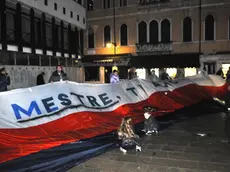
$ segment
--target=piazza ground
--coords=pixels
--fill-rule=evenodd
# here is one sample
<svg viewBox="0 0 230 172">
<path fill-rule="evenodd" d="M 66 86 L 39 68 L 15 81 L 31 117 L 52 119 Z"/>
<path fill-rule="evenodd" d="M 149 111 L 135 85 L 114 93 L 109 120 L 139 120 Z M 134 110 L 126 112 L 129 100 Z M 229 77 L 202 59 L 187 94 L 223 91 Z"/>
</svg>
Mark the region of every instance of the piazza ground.
<svg viewBox="0 0 230 172">
<path fill-rule="evenodd" d="M 221 112 L 209 109 L 209 112 L 204 113 L 194 112 L 179 112 L 175 114 L 170 114 L 165 119 L 161 119 L 160 122 L 163 129 L 158 135 L 144 136 L 141 138 L 142 152 L 137 154 L 135 150 L 129 152 L 125 155 L 120 152 L 118 148 L 112 149 L 75 167 L 67 172 L 215 172 L 230 172 L 230 145 L 229 141 L 230 123 L 230 119 L 228 113 Z M 204 137 L 197 135 L 197 133 L 206 134 Z"/>
</svg>

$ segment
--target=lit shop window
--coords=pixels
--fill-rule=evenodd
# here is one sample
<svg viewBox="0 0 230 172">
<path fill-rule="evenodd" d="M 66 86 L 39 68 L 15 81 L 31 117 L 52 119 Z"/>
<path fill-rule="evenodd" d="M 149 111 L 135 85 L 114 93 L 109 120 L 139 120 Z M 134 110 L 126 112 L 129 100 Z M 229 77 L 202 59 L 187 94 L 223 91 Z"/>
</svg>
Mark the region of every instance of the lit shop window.
<svg viewBox="0 0 230 172">
<path fill-rule="evenodd" d="M 222 68 L 224 68 L 222 70 L 224 74 L 225 78 L 228 70 L 229 70 L 230 64 L 222 64 Z"/>
<path fill-rule="evenodd" d="M 189 76 L 193 76 L 197 74 L 197 69 L 195 68 L 185 68 L 185 77 Z"/>
<path fill-rule="evenodd" d="M 146 79 L 146 69 L 142 68 L 140 69 L 136 69 L 136 72 L 139 79 Z"/>
<path fill-rule="evenodd" d="M 171 78 L 175 78 L 175 77 L 177 73 L 177 69 L 175 68 L 167 68 L 166 71 Z"/>
</svg>

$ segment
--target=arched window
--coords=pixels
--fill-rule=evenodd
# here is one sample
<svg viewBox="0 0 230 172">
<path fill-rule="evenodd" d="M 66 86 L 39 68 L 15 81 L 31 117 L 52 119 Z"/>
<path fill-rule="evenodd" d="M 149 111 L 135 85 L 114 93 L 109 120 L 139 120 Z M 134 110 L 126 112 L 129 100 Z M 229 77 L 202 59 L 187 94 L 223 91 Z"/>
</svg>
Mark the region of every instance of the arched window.
<svg viewBox="0 0 230 172">
<path fill-rule="evenodd" d="M 122 46 L 126 46 L 128 43 L 127 26 L 126 24 L 122 24 L 120 28 L 120 45 Z"/>
<path fill-rule="evenodd" d="M 154 20 L 150 22 L 150 43 L 158 43 L 158 22 L 155 20 Z"/>
<path fill-rule="evenodd" d="M 147 26 L 146 22 L 143 21 L 139 23 L 138 26 L 138 40 L 139 38 L 138 42 L 142 44 L 148 43 L 147 42 Z"/>
<path fill-rule="evenodd" d="M 104 45 L 105 47 L 107 43 L 111 43 L 111 32 L 110 25 L 109 27 L 108 25 L 104 27 Z"/>
<path fill-rule="evenodd" d="M 89 28 L 88 31 L 88 48 L 95 48 L 94 39 L 94 29 L 93 28 Z"/>
<path fill-rule="evenodd" d="M 214 17 L 212 15 L 208 15 L 207 17 L 206 15 L 205 22 L 205 40 L 214 40 Z"/>
<path fill-rule="evenodd" d="M 171 25 L 169 20 L 168 19 L 164 19 L 161 23 L 161 42 L 166 43 L 167 43 L 171 41 L 171 37 L 170 39 L 171 35 L 170 31 L 171 29 Z"/>
<path fill-rule="evenodd" d="M 192 21 L 190 17 L 186 17 L 185 19 L 184 17 L 183 24 L 183 42 L 191 42 L 192 40 Z"/>
</svg>

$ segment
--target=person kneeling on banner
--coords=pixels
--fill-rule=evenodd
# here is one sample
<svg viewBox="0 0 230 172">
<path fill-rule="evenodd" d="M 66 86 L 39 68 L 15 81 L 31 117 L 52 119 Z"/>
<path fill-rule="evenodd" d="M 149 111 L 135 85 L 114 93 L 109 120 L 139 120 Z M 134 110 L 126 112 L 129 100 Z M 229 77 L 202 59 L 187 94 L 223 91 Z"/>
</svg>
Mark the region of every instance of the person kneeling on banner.
<svg viewBox="0 0 230 172">
<path fill-rule="evenodd" d="M 144 117 L 145 118 L 144 125 L 144 129 L 141 131 L 143 131 L 147 134 L 145 135 L 151 135 L 153 133 L 158 133 L 159 131 L 159 124 L 157 120 L 151 115 L 151 112 L 155 110 L 154 109 L 150 107 L 147 107 L 143 109 L 145 110 Z"/>
<path fill-rule="evenodd" d="M 132 119 L 130 117 L 126 117 L 122 119 L 122 122 L 117 132 L 118 134 L 118 139 L 121 140 L 120 149 L 123 153 L 126 153 L 128 149 L 129 150 L 135 148 L 136 148 L 136 151 L 141 151 L 141 148 L 138 142 L 139 136 L 135 134 L 132 124 Z"/>
</svg>

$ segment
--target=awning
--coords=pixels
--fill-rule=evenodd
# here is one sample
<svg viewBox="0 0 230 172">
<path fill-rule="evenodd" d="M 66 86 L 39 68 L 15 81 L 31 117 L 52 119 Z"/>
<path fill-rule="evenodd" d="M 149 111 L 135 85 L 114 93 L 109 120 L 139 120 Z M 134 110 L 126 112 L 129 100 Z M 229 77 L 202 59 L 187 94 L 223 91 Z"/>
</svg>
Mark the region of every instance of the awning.
<svg viewBox="0 0 230 172">
<path fill-rule="evenodd" d="M 132 54 L 122 54 L 110 55 L 112 54 L 106 55 L 106 54 L 104 55 L 86 55 L 82 58 L 82 62 L 85 63 L 101 62 L 112 62 L 122 60 L 128 59 L 131 55 Z"/>
<path fill-rule="evenodd" d="M 135 56 L 131 57 L 131 58 L 129 62 L 129 66 L 132 66 L 138 68 L 165 68 L 174 67 L 178 68 L 193 67 L 199 68 L 200 66 L 200 61 L 199 56 L 201 56 L 197 53 L 187 53 L 185 54 L 174 54 L 156 55 L 151 55 Z"/>
</svg>

